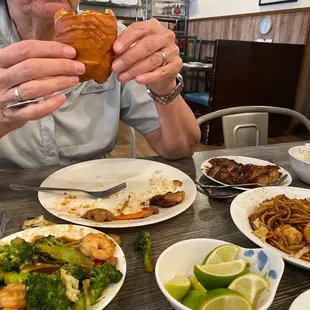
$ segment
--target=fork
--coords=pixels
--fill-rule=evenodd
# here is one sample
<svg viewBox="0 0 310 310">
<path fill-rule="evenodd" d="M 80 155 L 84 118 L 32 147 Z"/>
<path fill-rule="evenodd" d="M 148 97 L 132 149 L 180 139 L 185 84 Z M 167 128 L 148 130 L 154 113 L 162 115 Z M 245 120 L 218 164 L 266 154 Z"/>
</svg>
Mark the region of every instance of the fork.
<svg viewBox="0 0 310 310">
<path fill-rule="evenodd" d="M 230 185 L 232 184 L 226 185 L 215 185 L 203 184 L 195 180 L 194 179 L 195 184 L 199 185 L 202 188 L 216 188 L 220 189 L 223 188 L 248 187 L 254 187 L 252 186 L 261 187 L 272 186 L 276 186 L 280 184 L 285 180 L 287 179 L 288 175 L 286 174 L 284 175 L 282 175 L 279 179 L 274 182 L 267 185 L 265 185 L 258 183 L 252 183 L 240 184 L 236 184 Z"/>
<path fill-rule="evenodd" d="M 47 187 L 35 187 L 17 184 L 10 184 L 9 187 L 14 190 L 24 191 L 22 190 L 31 191 L 74 191 L 86 193 L 90 196 L 94 198 L 105 198 L 110 196 L 126 188 L 127 186 L 126 182 L 125 182 L 106 190 L 100 191 L 88 191 L 81 189 L 71 188 L 67 188 Z"/>
<path fill-rule="evenodd" d="M 39 98 L 23 101 L 7 105 L 6 108 L 8 109 L 17 108 L 21 108 L 27 105 L 34 104 L 36 104 L 44 102 L 44 98 L 43 97 L 39 97 Z"/>
</svg>

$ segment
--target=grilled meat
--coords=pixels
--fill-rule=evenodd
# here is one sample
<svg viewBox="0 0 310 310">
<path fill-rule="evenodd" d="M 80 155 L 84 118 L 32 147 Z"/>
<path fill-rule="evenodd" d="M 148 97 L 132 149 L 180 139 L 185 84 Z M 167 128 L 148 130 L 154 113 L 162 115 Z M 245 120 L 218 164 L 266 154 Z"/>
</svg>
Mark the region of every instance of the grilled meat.
<svg viewBox="0 0 310 310">
<path fill-rule="evenodd" d="M 279 167 L 275 165 L 271 165 L 261 166 L 249 164 L 243 165 L 245 164 L 237 163 L 236 161 L 224 158 L 215 158 L 208 161 L 212 165 L 210 168 L 206 168 L 206 173 L 211 177 L 226 184 L 239 184 L 258 183 L 263 185 L 267 185 L 272 183 L 279 179 L 281 175 L 279 171 Z"/>
<path fill-rule="evenodd" d="M 172 207 L 178 204 L 179 204 L 184 200 L 185 196 L 185 192 L 183 191 L 179 191 L 174 193 L 170 192 L 169 192 L 163 195 L 156 195 L 150 199 L 150 205 L 157 206 L 165 208 Z"/>
</svg>

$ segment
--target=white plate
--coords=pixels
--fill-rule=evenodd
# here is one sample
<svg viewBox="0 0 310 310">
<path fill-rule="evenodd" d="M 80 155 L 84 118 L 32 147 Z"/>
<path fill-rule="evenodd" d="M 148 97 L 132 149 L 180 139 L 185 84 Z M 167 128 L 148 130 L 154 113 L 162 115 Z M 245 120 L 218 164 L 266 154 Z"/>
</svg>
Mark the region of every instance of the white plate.
<svg viewBox="0 0 310 310">
<path fill-rule="evenodd" d="M 68 224 L 70 225 L 53 225 L 42 227 L 33 228 L 18 232 L 14 234 L 8 236 L 0 240 L 0 242 L 9 243 L 13 238 L 20 237 L 30 242 L 34 236 L 39 235 L 45 235 L 43 236 L 53 235 L 56 237 L 67 237 L 71 239 L 80 239 L 90 233 L 103 233 L 97 230 L 91 228 L 74 225 Z M 118 269 L 122 272 L 123 276 L 121 280 L 117 283 L 110 286 L 105 294 L 103 299 L 96 304 L 91 307 L 91 310 L 101 310 L 105 308 L 113 299 L 117 294 L 123 284 L 126 274 L 126 261 L 125 256 L 122 250 L 118 244 L 114 242 L 116 245 L 115 257 L 119 258 L 118 259 Z"/>
<path fill-rule="evenodd" d="M 117 228 L 142 226 L 157 223 L 174 217 L 188 209 L 194 201 L 196 197 L 196 187 L 192 180 L 184 173 L 177 169 L 167 165 L 151 161 L 136 159 L 102 159 L 85 162 L 66 167 L 49 176 L 40 186 L 79 188 L 90 190 L 104 190 L 125 181 L 127 182 L 127 188 L 112 199 L 108 198 L 101 201 L 97 201 L 84 194 L 79 194 L 73 203 L 75 203 L 77 207 L 82 204 L 91 204 L 95 203 L 95 207 L 100 208 L 114 208 L 120 200 L 125 201 L 130 192 L 145 193 L 149 187 L 149 180 L 156 171 L 161 171 L 160 175 L 167 177 L 173 180 L 179 180 L 184 184 L 180 189 L 185 191 L 185 200 L 180 204 L 170 208 L 160 208 L 159 214 L 153 215 L 142 219 L 123 221 L 104 222 L 102 223 L 85 219 L 77 215 L 67 212 L 67 210 L 62 210 L 61 202 L 64 197 L 64 192 L 39 192 L 38 196 L 40 202 L 45 209 L 54 215 L 64 220 L 78 224 L 94 227 Z"/>
<path fill-rule="evenodd" d="M 245 164 L 262 165 L 260 166 L 270 165 L 274 165 L 276 164 L 267 161 L 255 158 L 240 156 L 221 156 L 217 157 L 213 157 L 216 158 L 225 158 L 229 159 L 234 160 L 238 163 Z M 211 165 L 209 162 L 212 158 L 210 158 L 202 163 L 201 166 L 201 170 L 204 175 L 211 180 L 219 184 L 226 185 L 228 185 L 215 179 L 207 175 L 207 174 L 204 169 L 204 167 L 211 167 Z M 279 165 L 279 172 L 283 175 L 287 174 L 288 176 L 285 181 L 281 183 L 281 186 L 288 186 L 292 183 L 292 178 L 289 172 L 281 167 Z M 236 186 L 235 188 L 237 189 L 244 190 L 249 190 L 249 188 L 244 187 L 244 188 Z"/>
<path fill-rule="evenodd" d="M 305 189 L 293 187 L 276 187 L 266 187 L 253 189 L 249 191 L 244 192 L 236 197 L 231 204 L 230 211 L 232 219 L 235 224 L 240 231 L 247 237 L 259 246 L 264 248 L 269 249 L 277 253 L 283 257 L 286 261 L 290 263 L 306 269 L 310 269 L 310 263 L 304 260 L 291 257 L 286 253 L 275 248 L 267 243 L 262 242 L 259 238 L 252 233 L 252 229 L 248 219 L 248 215 L 258 208 L 259 204 L 263 202 L 264 200 L 273 198 L 277 195 L 283 194 L 290 198 L 298 198 L 296 199 L 310 198 L 310 189 Z"/>
<path fill-rule="evenodd" d="M 220 240 L 210 239 L 191 239 L 189 240 L 181 241 L 172 245 L 161 254 L 156 263 L 155 272 L 157 283 L 162 292 L 174 308 L 178 310 L 190 310 L 188 308 L 177 301 L 168 293 L 165 287 L 165 283 L 172 279 L 177 274 L 182 274 L 188 277 L 193 276 L 193 268 L 195 264 L 201 264 L 207 254 L 211 252 L 216 247 L 228 243 Z M 240 251 L 237 257 L 239 259 L 246 259 L 250 264 L 249 271 L 260 275 L 266 278 L 270 285 L 269 289 L 260 296 L 256 310 L 267 310 L 272 303 L 274 298 L 284 270 L 284 263 L 281 257 L 273 252 L 259 248 L 253 249 L 248 249 L 240 247 Z"/>
<path fill-rule="evenodd" d="M 310 290 L 308 290 L 298 296 L 294 301 L 290 307 L 289 310 L 309 310 L 310 300 Z"/>
</svg>

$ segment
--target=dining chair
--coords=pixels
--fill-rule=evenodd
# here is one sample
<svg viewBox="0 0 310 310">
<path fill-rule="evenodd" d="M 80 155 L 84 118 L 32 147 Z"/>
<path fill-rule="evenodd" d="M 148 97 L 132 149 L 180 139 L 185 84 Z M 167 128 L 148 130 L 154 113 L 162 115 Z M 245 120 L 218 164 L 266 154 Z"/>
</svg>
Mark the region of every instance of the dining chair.
<svg viewBox="0 0 310 310">
<path fill-rule="evenodd" d="M 310 133 L 310 120 L 300 113 L 294 110 L 285 108 L 269 106 L 238 106 L 240 107 L 235 107 L 218 110 L 202 116 L 197 119 L 197 123 L 200 125 L 205 124 L 210 121 L 217 118 L 222 118 L 222 122 L 224 141 L 225 148 L 233 148 L 249 146 L 255 146 L 269 143 L 268 142 L 268 117 L 269 113 L 285 115 L 298 119 L 308 130 Z"/>
<path fill-rule="evenodd" d="M 180 51 L 179 54 L 183 61 L 193 61 L 195 60 L 197 41 L 197 36 L 191 36 L 177 35 L 175 41 L 176 39 L 176 43 L 179 48 Z"/>
<path fill-rule="evenodd" d="M 256 42 L 225 40 L 216 40 L 215 45 L 212 80 L 210 93 L 209 106 L 209 112 L 217 111 L 223 109 L 242 106 L 275 106 L 294 110 L 295 101 L 304 51 L 304 46 L 299 44 L 287 44 L 273 43 L 269 44 Z M 292 125 L 292 121 L 291 117 L 275 114 L 269 114 L 269 137 L 279 137 L 289 131 Z M 221 119 L 219 118 L 209 122 L 209 127 L 208 144 L 213 145 L 222 145 L 224 141 Z"/>
</svg>

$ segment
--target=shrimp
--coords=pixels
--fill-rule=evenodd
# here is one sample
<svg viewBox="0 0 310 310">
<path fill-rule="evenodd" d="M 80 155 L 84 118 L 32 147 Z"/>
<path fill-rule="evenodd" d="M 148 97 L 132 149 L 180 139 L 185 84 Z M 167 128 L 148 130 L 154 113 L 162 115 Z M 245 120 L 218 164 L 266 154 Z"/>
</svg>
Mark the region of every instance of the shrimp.
<svg viewBox="0 0 310 310">
<path fill-rule="evenodd" d="M 303 231 L 303 234 L 306 241 L 309 246 L 310 244 L 310 221 L 305 227 Z"/>
<path fill-rule="evenodd" d="M 112 257 L 115 251 L 116 246 L 113 240 L 102 234 L 89 234 L 83 238 L 81 244 L 80 248 L 81 252 L 92 259 L 103 260 L 105 261 Z"/>
<path fill-rule="evenodd" d="M 0 308 L 7 308 L 22 309 L 26 308 L 25 299 L 25 285 L 20 283 L 16 283 L 18 284 L 10 284 L 0 290 Z"/>
<path fill-rule="evenodd" d="M 302 244 L 303 240 L 303 236 L 302 233 L 293 227 L 289 225 L 283 225 L 285 226 L 281 226 L 276 229 L 275 232 L 281 234 L 287 241 L 289 245 L 298 245 Z"/>
</svg>

